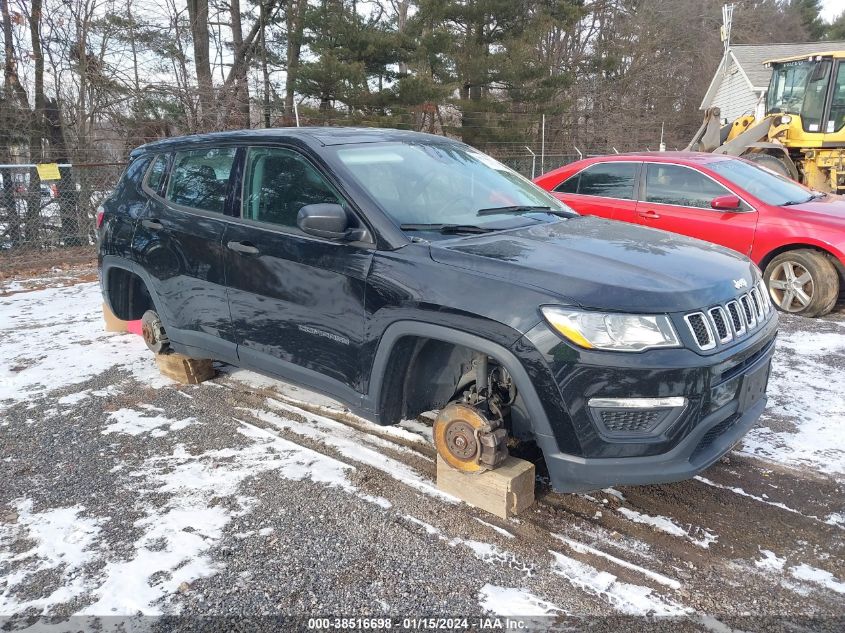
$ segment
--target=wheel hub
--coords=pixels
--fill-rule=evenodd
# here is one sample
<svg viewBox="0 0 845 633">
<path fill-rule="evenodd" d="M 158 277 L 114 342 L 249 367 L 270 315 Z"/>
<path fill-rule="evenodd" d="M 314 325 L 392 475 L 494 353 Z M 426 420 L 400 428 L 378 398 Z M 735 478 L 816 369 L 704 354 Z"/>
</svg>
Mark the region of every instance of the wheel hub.
<svg viewBox="0 0 845 633">
<path fill-rule="evenodd" d="M 169 339 L 165 331 L 160 319 L 156 313 L 152 311 L 146 311 L 142 317 L 141 330 L 142 337 L 145 343 L 150 350 L 157 354 L 165 352 L 169 344 Z"/>
<path fill-rule="evenodd" d="M 501 418 L 490 419 L 476 407 L 464 403 L 454 402 L 443 408 L 434 423 L 433 433 L 436 448 L 441 458 L 454 468 L 466 472 L 482 472 L 498 465 L 508 456 L 507 447 L 507 433 L 502 424 Z"/>
<path fill-rule="evenodd" d="M 473 427 L 468 423 L 460 420 L 452 422 L 447 426 L 446 433 L 446 443 L 448 451 L 460 460 L 467 460 L 473 458 L 477 451 L 478 447 L 474 437 L 474 432 Z"/>
<path fill-rule="evenodd" d="M 783 262 L 775 268 L 769 281 L 769 292 L 774 302 L 783 310 L 790 312 L 801 312 L 812 300 L 814 292 L 814 281 L 809 271 L 798 262 L 788 260 Z"/>
</svg>

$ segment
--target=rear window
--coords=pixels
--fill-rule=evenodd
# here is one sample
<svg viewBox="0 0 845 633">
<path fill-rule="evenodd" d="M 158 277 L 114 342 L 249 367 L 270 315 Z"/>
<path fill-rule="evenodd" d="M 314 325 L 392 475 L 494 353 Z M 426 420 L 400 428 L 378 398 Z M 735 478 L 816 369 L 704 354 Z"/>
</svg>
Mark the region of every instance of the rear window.
<svg viewBox="0 0 845 633">
<path fill-rule="evenodd" d="M 638 163 L 628 162 L 610 162 L 595 164 L 590 166 L 565 181 L 555 188 L 557 192 L 622 199 L 633 200 Z"/>
<path fill-rule="evenodd" d="M 217 148 L 180 152 L 175 155 L 174 163 L 168 185 L 166 197 L 172 203 L 200 210 L 218 213 L 224 212 L 229 179 L 235 156 L 236 148 Z"/>
<path fill-rule="evenodd" d="M 142 196 L 141 189 L 141 185 L 148 168 L 150 165 L 151 157 L 147 155 L 138 157 L 134 159 L 128 164 L 115 189 L 111 197 L 114 198 L 120 198 L 128 196 L 134 198 Z"/>
<path fill-rule="evenodd" d="M 152 190 L 156 192 L 160 192 L 162 183 L 167 170 L 167 156 L 163 155 L 157 155 L 154 160 L 147 175 L 146 185 Z"/>
</svg>

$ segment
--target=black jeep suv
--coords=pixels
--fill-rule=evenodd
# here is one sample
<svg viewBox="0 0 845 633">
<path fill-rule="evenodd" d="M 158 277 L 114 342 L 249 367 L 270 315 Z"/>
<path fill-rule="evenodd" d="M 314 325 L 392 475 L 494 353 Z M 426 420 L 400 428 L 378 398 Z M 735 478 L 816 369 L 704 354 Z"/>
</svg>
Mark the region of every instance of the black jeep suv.
<svg viewBox="0 0 845 633">
<path fill-rule="evenodd" d="M 688 478 L 716 461 L 746 433 L 762 412 L 778 323 L 757 269 L 746 257 L 715 245 L 633 225 L 579 215 L 497 161 L 461 143 L 441 137 L 394 130 L 334 128 L 301 128 L 230 132 L 170 139 L 137 148 L 114 194 L 102 205 L 99 247 L 100 277 L 105 302 L 120 319 L 144 319 L 145 338 L 153 350 L 215 359 L 300 383 L 343 401 L 356 413 L 383 425 L 431 410 L 440 410 L 433 428 L 438 452 L 450 465 L 469 471 L 495 467 L 514 444 L 533 441 L 542 450 L 554 488 L 561 491 L 589 490 L 609 485 L 666 482 Z"/>
</svg>

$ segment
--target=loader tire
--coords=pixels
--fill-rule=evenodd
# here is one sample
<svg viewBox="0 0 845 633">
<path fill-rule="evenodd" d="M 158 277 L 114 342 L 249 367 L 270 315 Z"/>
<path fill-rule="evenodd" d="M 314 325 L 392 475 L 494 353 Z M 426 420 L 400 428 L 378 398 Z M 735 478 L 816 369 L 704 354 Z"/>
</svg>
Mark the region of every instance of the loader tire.
<svg viewBox="0 0 845 633">
<path fill-rule="evenodd" d="M 791 180 L 793 179 L 792 173 L 784 160 L 770 154 L 762 153 L 752 153 L 741 156 L 744 158 L 770 170 Z"/>
</svg>

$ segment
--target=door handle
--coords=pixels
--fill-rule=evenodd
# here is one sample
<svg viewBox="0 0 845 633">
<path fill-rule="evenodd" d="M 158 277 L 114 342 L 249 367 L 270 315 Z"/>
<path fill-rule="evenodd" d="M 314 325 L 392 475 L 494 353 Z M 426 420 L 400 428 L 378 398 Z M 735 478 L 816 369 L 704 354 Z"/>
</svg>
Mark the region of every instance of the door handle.
<svg viewBox="0 0 845 633">
<path fill-rule="evenodd" d="M 638 214 L 641 217 L 648 219 L 658 219 L 661 217 L 657 212 L 650 210 L 645 211 L 639 211 Z"/>
<path fill-rule="evenodd" d="M 230 241 L 226 244 L 228 249 L 244 254 L 253 255 L 259 254 L 259 249 L 255 246 L 248 242 Z"/>
<path fill-rule="evenodd" d="M 160 230 L 164 227 L 160 222 L 154 219 L 142 219 L 142 225 L 147 228 L 153 230 Z"/>
</svg>

